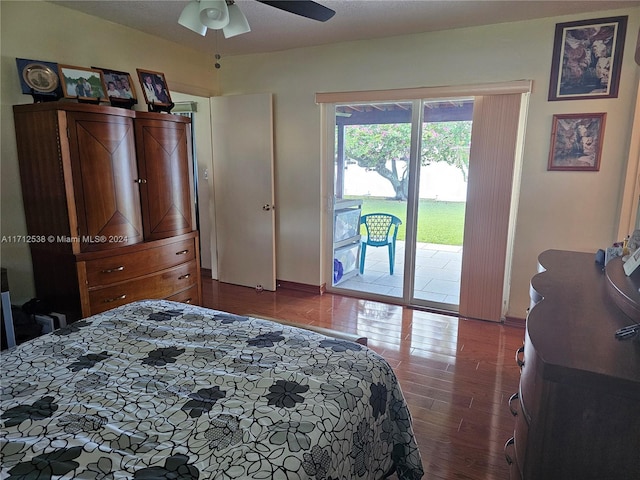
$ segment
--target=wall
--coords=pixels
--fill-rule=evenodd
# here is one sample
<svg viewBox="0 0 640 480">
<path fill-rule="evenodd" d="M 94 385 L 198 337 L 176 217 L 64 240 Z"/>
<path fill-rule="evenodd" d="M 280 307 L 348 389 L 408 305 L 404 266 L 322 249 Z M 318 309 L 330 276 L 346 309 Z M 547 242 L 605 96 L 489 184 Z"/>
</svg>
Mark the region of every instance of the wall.
<svg viewBox="0 0 640 480">
<path fill-rule="evenodd" d="M 536 256 L 548 247 L 592 252 L 615 240 L 633 111 L 640 70 L 633 62 L 633 51 L 640 22 L 640 7 L 599 12 L 581 16 L 561 17 L 301 49 L 262 55 L 226 57 L 221 70 L 210 69 L 211 58 L 157 38 L 45 2 L 16 2 L 0 1 L 1 31 L 1 224 L 1 235 L 20 235 L 26 233 L 17 165 L 11 105 L 31 101 L 20 92 L 14 57 L 39 59 L 84 66 L 96 65 L 135 73 L 135 67 L 165 72 L 170 89 L 204 97 L 215 94 L 274 92 L 277 226 L 277 275 L 280 280 L 316 285 L 325 281 L 321 278 L 322 218 L 327 204 L 321 192 L 322 173 L 320 109 L 314 102 L 315 92 L 378 89 L 481 83 L 525 79 L 533 80 L 526 137 L 516 232 L 509 314 L 522 318 L 528 303 L 529 279 L 536 270 Z M 546 101 L 555 23 L 614 15 L 630 15 L 618 99 L 552 102 Z M 608 113 L 601 170 L 593 173 L 550 172 L 546 170 L 552 114 L 557 113 L 587 113 L 604 111 Z M 26 244 L 2 244 L 2 265 L 9 267 L 13 298 L 29 298 L 33 293 L 29 253 Z"/>
<path fill-rule="evenodd" d="M 0 230 L 2 236 L 25 235 L 26 231 L 17 159 L 12 109 L 13 104 L 31 103 L 31 97 L 21 93 L 15 58 L 26 58 L 87 67 L 96 66 L 129 72 L 133 77 L 139 102 L 135 109 L 146 110 L 135 68 L 164 72 L 169 89 L 207 98 L 215 93 L 216 77 L 209 56 L 190 50 L 156 37 L 46 2 L 34 1 L 4 1 L 0 2 L 1 27 L 0 42 L 1 61 L 0 68 L 1 171 Z M 17 304 L 35 295 L 28 247 L 24 242 L 6 243 L 1 244 L 1 262 L 8 270 L 12 301 Z M 51 279 L 55 282 L 55 271 Z"/>
<path fill-rule="evenodd" d="M 551 248 L 593 252 L 615 241 L 624 175 L 629 150 L 631 123 L 640 69 L 632 60 L 640 19 L 640 7 L 598 12 L 582 16 L 560 17 L 301 49 L 269 54 L 226 57 L 220 73 L 220 88 L 223 95 L 262 92 L 274 92 L 276 169 L 277 239 L 277 277 L 282 280 L 317 285 L 324 281 L 321 277 L 320 255 L 323 239 L 321 228 L 327 202 L 322 196 L 321 120 L 319 107 L 313 101 L 317 92 L 385 89 L 498 82 L 523 79 L 533 80 L 524 149 L 524 159 L 516 230 L 508 315 L 523 318 L 528 305 L 529 279 L 536 271 L 538 253 Z M 618 15 L 630 15 L 618 99 L 547 102 L 555 23 Z M 600 172 L 547 172 L 547 166 L 552 118 L 556 113 L 608 112 Z"/>
</svg>

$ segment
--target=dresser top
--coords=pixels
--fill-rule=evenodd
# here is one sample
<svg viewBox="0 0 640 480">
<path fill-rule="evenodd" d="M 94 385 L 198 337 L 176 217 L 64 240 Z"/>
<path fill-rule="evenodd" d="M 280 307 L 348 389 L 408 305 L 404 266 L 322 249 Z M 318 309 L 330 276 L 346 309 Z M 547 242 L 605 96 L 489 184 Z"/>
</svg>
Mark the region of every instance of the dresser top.
<svg viewBox="0 0 640 480">
<path fill-rule="evenodd" d="M 611 300 L 604 271 L 595 261 L 595 254 L 553 250 L 542 252 L 538 259 L 542 271 L 531 279 L 531 287 L 542 299 L 530 311 L 527 321 L 527 333 L 544 365 L 543 375 L 557 381 L 573 381 L 604 388 L 614 388 L 640 398 L 640 341 L 620 340 L 615 338 L 615 330 L 638 322 L 627 315 Z"/>
</svg>

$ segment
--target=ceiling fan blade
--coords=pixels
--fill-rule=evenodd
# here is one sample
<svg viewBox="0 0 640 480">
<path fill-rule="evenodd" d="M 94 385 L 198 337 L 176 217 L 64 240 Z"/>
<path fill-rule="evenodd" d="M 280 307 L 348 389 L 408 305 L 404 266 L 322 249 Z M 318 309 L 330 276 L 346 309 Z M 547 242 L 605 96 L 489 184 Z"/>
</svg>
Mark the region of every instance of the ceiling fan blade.
<svg viewBox="0 0 640 480">
<path fill-rule="evenodd" d="M 335 11 L 316 2 L 311 0 L 256 0 L 261 3 L 301 16 L 323 22 L 327 21 L 335 15 Z"/>
</svg>

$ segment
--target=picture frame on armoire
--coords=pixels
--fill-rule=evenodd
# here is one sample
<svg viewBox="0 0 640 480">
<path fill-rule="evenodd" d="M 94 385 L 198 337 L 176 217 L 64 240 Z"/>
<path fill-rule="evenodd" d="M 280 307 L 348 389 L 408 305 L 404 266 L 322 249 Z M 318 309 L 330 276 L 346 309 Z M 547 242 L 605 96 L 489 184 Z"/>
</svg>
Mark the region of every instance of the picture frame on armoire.
<svg viewBox="0 0 640 480">
<path fill-rule="evenodd" d="M 172 101 L 165 77 L 163 73 L 154 71 L 140 69 L 136 69 L 147 105 L 151 111 L 164 111 L 169 112 L 174 105 Z"/>
<path fill-rule="evenodd" d="M 76 99 L 80 102 L 94 103 L 107 102 L 106 88 L 102 71 L 97 69 L 66 65 L 59 64 L 58 67 L 60 80 L 65 98 Z"/>
<path fill-rule="evenodd" d="M 20 58 L 16 58 L 16 63 L 18 71 L 22 93 L 33 96 L 34 102 L 38 103 L 48 101 L 55 101 L 60 99 L 63 95 L 62 89 L 58 74 L 58 64 L 53 62 Z"/>
<path fill-rule="evenodd" d="M 134 104 L 137 104 L 137 97 L 131 76 L 128 72 L 119 71 L 97 67 L 91 67 L 103 71 L 104 81 L 107 89 L 106 94 L 112 106 L 128 108 L 132 108 Z"/>
<path fill-rule="evenodd" d="M 562 23 L 556 24 L 548 101 L 564 100 L 579 100 L 601 98 L 617 98 L 628 16 L 622 16 Z"/>
</svg>

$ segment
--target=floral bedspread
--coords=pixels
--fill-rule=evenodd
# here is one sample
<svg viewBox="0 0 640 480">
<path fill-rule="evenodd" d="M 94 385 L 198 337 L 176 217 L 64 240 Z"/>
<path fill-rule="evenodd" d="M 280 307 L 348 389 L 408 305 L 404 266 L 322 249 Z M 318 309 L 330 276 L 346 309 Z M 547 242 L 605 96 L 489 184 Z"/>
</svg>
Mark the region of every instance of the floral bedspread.
<svg viewBox="0 0 640 480">
<path fill-rule="evenodd" d="M 411 419 L 395 375 L 385 360 L 365 346 L 268 321 L 167 301 L 141 301 L 90 317 L 1 354 L 0 479 L 259 479 L 376 480 L 396 471 L 400 479 L 420 479 L 423 473 L 419 452 L 412 432 Z"/>
</svg>

